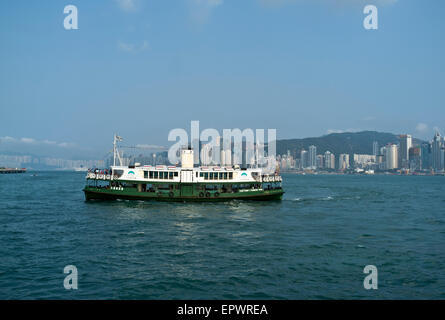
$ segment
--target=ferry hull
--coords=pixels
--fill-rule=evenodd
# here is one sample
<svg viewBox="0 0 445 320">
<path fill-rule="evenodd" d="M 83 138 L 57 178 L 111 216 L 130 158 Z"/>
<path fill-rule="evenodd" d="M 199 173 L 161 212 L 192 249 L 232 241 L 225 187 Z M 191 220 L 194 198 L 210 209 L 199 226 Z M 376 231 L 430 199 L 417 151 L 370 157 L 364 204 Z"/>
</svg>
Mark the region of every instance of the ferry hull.
<svg viewBox="0 0 445 320">
<path fill-rule="evenodd" d="M 120 199 L 125 200 L 162 201 L 170 201 L 183 202 L 187 201 L 200 202 L 205 202 L 228 201 L 237 199 L 242 200 L 254 200 L 258 201 L 281 200 L 283 194 L 284 194 L 283 190 L 271 190 L 255 191 L 231 193 L 222 193 L 217 196 L 214 193 L 209 196 L 187 196 L 165 193 L 166 194 L 145 193 L 123 190 L 114 190 L 86 187 L 84 190 L 86 201 L 93 200 L 116 200 Z"/>
</svg>

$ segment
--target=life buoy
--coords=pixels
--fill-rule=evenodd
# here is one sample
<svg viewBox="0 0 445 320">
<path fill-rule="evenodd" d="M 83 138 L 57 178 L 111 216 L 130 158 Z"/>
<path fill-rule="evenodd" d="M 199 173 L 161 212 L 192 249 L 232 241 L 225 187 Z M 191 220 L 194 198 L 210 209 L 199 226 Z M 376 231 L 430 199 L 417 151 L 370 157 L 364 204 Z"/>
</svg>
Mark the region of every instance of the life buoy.
<svg viewBox="0 0 445 320">
<path fill-rule="evenodd" d="M 216 197 L 219 197 L 220 193 L 219 195 L 219 192 L 217 192 L 213 195 Z"/>
<path fill-rule="evenodd" d="M 205 194 L 207 198 L 210 197 L 210 193 L 209 192 L 205 192 L 207 193 Z"/>
<path fill-rule="evenodd" d="M 204 197 L 204 193 L 202 192 L 200 192 L 199 195 L 200 198 Z"/>
</svg>

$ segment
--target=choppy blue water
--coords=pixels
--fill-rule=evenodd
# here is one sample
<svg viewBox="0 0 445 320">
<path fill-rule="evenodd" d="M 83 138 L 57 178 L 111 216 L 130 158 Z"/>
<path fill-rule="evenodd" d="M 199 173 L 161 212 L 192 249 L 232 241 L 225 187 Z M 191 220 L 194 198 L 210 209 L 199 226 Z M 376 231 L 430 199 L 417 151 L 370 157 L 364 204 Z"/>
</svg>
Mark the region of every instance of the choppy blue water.
<svg viewBox="0 0 445 320">
<path fill-rule="evenodd" d="M 138 202 L 85 202 L 81 190 L 84 184 L 84 173 L 39 172 L 37 177 L 26 174 L 0 176 L 0 299 L 268 299 L 306 299 L 445 298 L 445 177 L 385 176 L 309 176 L 284 175 L 286 193 L 282 202 L 176 203 Z M 378 290 L 365 290 L 363 286 L 363 267 L 370 264 L 378 267 Z M 79 273 L 79 289 L 68 291 L 63 286 L 65 265 L 76 265 Z"/>
</svg>

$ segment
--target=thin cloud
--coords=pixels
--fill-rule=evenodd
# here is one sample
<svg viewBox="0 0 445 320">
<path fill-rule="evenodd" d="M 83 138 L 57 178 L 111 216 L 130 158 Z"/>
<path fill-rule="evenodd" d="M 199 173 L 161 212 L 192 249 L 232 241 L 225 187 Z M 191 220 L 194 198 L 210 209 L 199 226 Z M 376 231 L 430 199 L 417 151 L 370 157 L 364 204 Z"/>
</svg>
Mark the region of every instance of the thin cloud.
<svg viewBox="0 0 445 320">
<path fill-rule="evenodd" d="M 137 143 L 136 148 L 144 149 L 148 149 L 155 150 L 153 149 L 161 150 L 165 150 L 166 148 L 167 147 L 156 145 L 139 144 L 138 145 Z"/>
<path fill-rule="evenodd" d="M 441 134 L 441 131 L 439 127 L 438 126 L 434 126 L 433 129 L 434 132 L 436 133 L 436 132 L 440 134 Z"/>
<path fill-rule="evenodd" d="M 115 0 L 117 3 L 120 9 L 126 12 L 133 12 L 137 10 L 136 0 Z"/>
<path fill-rule="evenodd" d="M 209 20 L 212 14 L 215 9 L 223 4 L 223 0 L 188 0 L 190 11 L 191 18 L 194 23 L 201 25 L 206 24 Z"/>
<path fill-rule="evenodd" d="M 12 144 L 18 144 L 39 145 L 52 145 L 65 148 L 72 147 L 76 146 L 75 145 L 74 143 L 64 142 L 59 142 L 48 140 L 39 140 L 32 138 L 27 137 L 17 138 L 12 137 L 8 136 L 3 136 L 5 137 L 0 137 L 0 141 L 1 143 Z"/>
<path fill-rule="evenodd" d="M 429 127 L 428 126 L 427 124 L 423 123 L 418 123 L 416 126 L 415 130 L 420 133 L 423 133 L 427 131 Z"/>
<path fill-rule="evenodd" d="M 24 138 L 26 137 L 20 139 L 21 142 L 31 144 L 36 142 L 37 141 L 31 138 Z"/>
<path fill-rule="evenodd" d="M 0 137 L 0 142 L 13 142 L 18 141 L 14 138 L 9 136 L 4 136 L 6 137 Z"/>
<path fill-rule="evenodd" d="M 147 40 L 144 40 L 141 45 L 136 45 L 136 44 L 119 41 L 118 42 L 118 49 L 124 52 L 133 53 L 141 52 L 146 50 L 149 49 L 149 44 Z"/>
<path fill-rule="evenodd" d="M 364 130 L 362 129 L 357 129 L 351 128 L 349 129 L 342 130 L 340 129 L 329 129 L 327 130 L 327 134 L 338 133 L 347 133 L 347 132 L 351 133 L 356 132 L 360 132 Z"/>
</svg>

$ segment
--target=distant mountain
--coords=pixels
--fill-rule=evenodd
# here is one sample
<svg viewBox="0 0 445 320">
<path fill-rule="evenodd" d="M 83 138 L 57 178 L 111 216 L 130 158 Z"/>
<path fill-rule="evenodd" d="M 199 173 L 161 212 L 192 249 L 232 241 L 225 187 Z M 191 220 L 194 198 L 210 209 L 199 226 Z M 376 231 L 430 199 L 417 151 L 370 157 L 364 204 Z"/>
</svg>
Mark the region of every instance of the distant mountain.
<svg viewBox="0 0 445 320">
<path fill-rule="evenodd" d="M 345 154 L 372 154 L 373 150 L 373 142 L 377 141 L 381 147 L 389 143 L 399 143 L 399 136 L 391 133 L 385 133 L 373 131 L 363 131 L 361 132 L 356 132 L 334 133 L 318 137 L 298 139 L 277 140 L 277 154 L 286 154 L 289 149 L 294 157 L 299 158 L 300 151 L 303 149 L 308 150 L 310 145 L 315 145 L 317 148 L 317 154 L 321 154 L 327 151 L 329 151 L 337 155 L 344 153 Z M 413 144 L 418 145 L 423 141 L 413 138 Z"/>
</svg>

